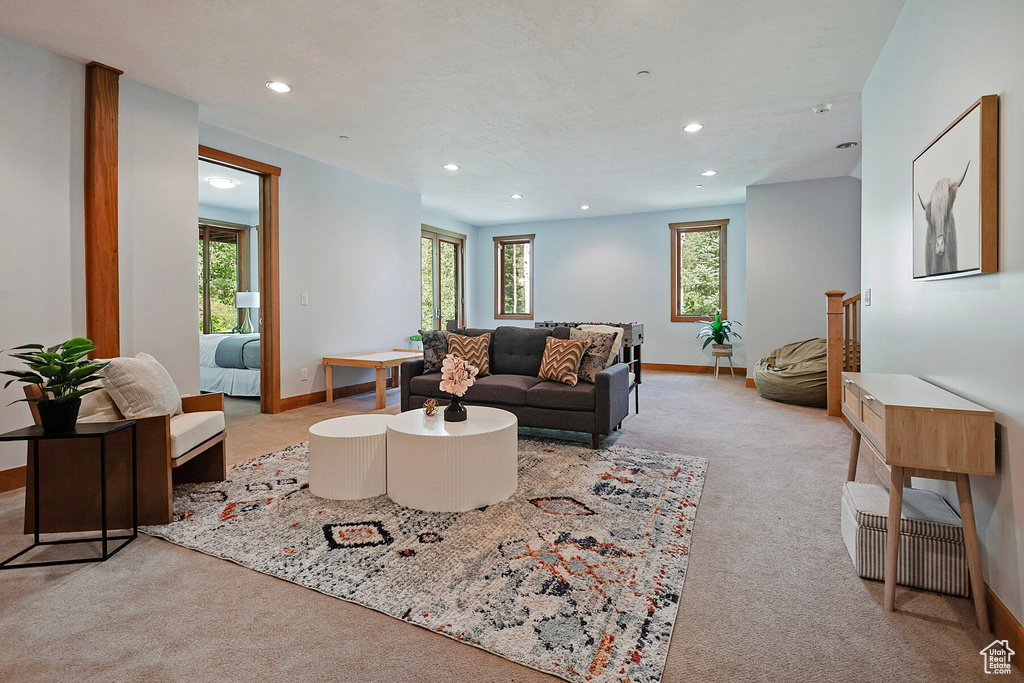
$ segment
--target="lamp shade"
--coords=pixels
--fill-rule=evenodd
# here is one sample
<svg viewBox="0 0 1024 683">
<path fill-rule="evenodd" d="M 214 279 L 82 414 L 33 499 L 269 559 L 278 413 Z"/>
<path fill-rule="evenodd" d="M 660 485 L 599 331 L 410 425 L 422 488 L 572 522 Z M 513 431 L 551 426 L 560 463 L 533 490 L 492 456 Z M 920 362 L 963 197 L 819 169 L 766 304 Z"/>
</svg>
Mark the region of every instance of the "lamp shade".
<svg viewBox="0 0 1024 683">
<path fill-rule="evenodd" d="M 236 308 L 260 308 L 260 296 L 259 292 L 238 291 L 235 296 Z"/>
</svg>

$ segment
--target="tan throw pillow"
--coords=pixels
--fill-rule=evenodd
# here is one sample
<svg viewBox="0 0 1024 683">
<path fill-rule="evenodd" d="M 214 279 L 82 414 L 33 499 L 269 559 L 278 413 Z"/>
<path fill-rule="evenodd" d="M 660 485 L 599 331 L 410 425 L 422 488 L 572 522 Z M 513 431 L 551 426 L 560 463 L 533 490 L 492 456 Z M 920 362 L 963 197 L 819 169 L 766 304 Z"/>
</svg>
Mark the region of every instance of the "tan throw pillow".
<svg viewBox="0 0 1024 683">
<path fill-rule="evenodd" d="M 102 380 L 97 380 L 84 384 L 81 388 L 101 387 L 98 391 L 94 391 L 82 397 L 82 401 L 79 412 L 78 423 L 113 422 L 123 420 L 124 418 L 113 401 L 109 392 L 105 387 Z"/>
<path fill-rule="evenodd" d="M 564 340 L 548 337 L 547 339 L 538 379 L 543 380 L 551 380 L 565 383 L 571 386 L 576 386 L 578 379 L 577 373 L 584 354 L 591 342 L 582 340 Z"/>
<path fill-rule="evenodd" d="M 585 331 L 607 333 L 611 333 L 615 334 L 615 341 L 611 350 L 605 366 L 607 368 L 614 364 L 617 360 L 619 350 L 620 350 L 624 333 L 622 328 L 616 326 L 596 324 L 584 324 L 577 327 Z"/>
<path fill-rule="evenodd" d="M 595 383 L 597 374 L 605 368 L 616 338 L 613 333 L 593 332 L 572 328 L 570 332 L 570 339 L 586 341 L 590 343 L 585 352 L 579 367 L 578 376 L 581 381 L 589 383 Z"/>
<path fill-rule="evenodd" d="M 448 353 L 464 360 L 478 370 L 477 377 L 489 376 L 489 347 L 490 333 L 472 337 L 447 332 Z"/>
<path fill-rule="evenodd" d="M 111 359 L 102 372 L 111 398 L 125 418 L 131 419 L 164 415 L 174 415 L 182 413 L 182 405 L 179 393 L 172 379 L 163 366 L 150 355 L 140 352 L 135 358 L 122 357 Z"/>
</svg>

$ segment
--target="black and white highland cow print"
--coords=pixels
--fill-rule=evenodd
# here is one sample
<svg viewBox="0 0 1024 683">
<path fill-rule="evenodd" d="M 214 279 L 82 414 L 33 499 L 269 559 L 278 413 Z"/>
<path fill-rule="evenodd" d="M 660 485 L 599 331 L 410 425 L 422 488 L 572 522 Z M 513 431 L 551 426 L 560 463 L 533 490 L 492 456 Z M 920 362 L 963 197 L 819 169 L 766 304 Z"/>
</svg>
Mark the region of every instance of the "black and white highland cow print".
<svg viewBox="0 0 1024 683">
<path fill-rule="evenodd" d="M 935 184 L 927 204 L 918 192 L 918 198 L 924 211 L 927 222 L 927 230 L 925 242 L 925 260 L 926 276 L 958 272 L 957 255 L 957 232 L 953 212 L 953 205 L 960 186 L 966 177 L 969 161 L 961 179 L 955 182 L 948 178 L 942 178 Z"/>
</svg>

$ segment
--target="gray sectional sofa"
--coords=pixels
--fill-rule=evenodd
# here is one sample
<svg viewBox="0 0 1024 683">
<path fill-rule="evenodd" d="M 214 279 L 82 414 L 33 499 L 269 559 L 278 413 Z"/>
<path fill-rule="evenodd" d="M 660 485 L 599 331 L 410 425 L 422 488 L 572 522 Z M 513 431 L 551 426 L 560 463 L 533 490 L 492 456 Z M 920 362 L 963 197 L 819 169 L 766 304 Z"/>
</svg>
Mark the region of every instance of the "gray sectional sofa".
<svg viewBox="0 0 1024 683">
<path fill-rule="evenodd" d="M 491 333 L 489 352 L 490 375 L 479 379 L 467 392 L 463 402 L 468 405 L 485 405 L 507 410 L 517 415 L 520 426 L 591 433 L 594 448 L 599 447 L 600 437 L 617 429 L 628 414 L 629 384 L 628 365 L 619 362 L 598 373 L 594 384 L 580 382 L 574 387 L 563 383 L 537 380 L 548 335 L 564 339 L 569 338 L 569 328 L 527 328 L 503 326 L 495 329 L 455 329 L 456 333 L 472 336 Z M 405 361 L 401 368 L 401 408 L 403 412 L 420 408 L 428 398 L 434 398 L 442 405 L 448 403 L 448 395 L 440 390 L 441 372 L 423 374 L 423 360 Z"/>
</svg>

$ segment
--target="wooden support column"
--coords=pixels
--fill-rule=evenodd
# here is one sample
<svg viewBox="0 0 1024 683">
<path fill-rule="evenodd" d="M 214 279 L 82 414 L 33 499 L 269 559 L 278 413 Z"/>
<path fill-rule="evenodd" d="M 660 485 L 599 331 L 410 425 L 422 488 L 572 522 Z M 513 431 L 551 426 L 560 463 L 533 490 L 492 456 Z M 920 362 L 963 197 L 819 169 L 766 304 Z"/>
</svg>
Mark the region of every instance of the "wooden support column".
<svg viewBox="0 0 1024 683">
<path fill-rule="evenodd" d="M 119 76 L 124 72 L 92 61 L 86 68 L 84 152 L 84 185 L 85 273 L 87 335 L 97 347 L 93 357 L 115 357 L 119 355 L 118 214 L 118 128 Z"/>
<path fill-rule="evenodd" d="M 841 415 L 841 377 L 843 369 L 844 340 L 843 329 L 844 320 L 843 309 L 843 302 L 845 291 L 831 290 L 825 293 L 827 300 L 827 415 L 837 417 Z"/>
</svg>

